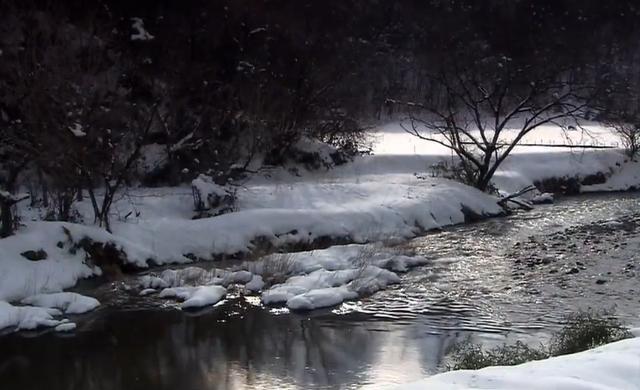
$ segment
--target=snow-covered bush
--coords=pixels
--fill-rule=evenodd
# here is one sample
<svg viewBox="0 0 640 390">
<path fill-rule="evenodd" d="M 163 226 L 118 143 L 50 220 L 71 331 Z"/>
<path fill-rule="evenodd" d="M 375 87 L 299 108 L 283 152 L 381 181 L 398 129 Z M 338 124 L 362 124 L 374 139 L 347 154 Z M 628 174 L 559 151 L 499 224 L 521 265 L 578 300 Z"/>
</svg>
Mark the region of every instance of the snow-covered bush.
<svg viewBox="0 0 640 390">
<path fill-rule="evenodd" d="M 235 194 L 226 188 L 215 183 L 211 177 L 201 173 L 197 178 L 192 181 L 192 189 L 195 211 L 201 216 L 214 216 L 223 214 L 228 212 L 233 211 L 234 204 L 236 199 Z"/>
<path fill-rule="evenodd" d="M 363 126 L 357 121 L 347 116 L 345 110 L 334 109 L 330 111 L 329 117 L 321 120 L 314 126 L 311 133 L 312 137 L 335 148 L 338 153 L 333 159 L 339 158 L 348 161 L 355 156 L 359 154 L 367 154 L 371 152 L 371 149 L 368 137 L 368 132 L 369 128 Z M 336 161 L 337 166 L 341 163 Z"/>
<path fill-rule="evenodd" d="M 278 159 L 274 160 L 266 159 L 269 164 L 282 164 L 289 163 L 303 166 L 306 170 L 330 169 L 335 166 L 343 164 L 349 161 L 354 157 L 356 153 L 346 149 L 340 149 L 332 145 L 313 138 L 304 136 L 290 146 L 286 152 Z"/>
<path fill-rule="evenodd" d="M 550 204 L 554 202 L 554 195 L 551 193 L 544 192 L 546 193 L 541 193 L 534 195 L 531 199 L 531 203 L 536 204 Z"/>
</svg>

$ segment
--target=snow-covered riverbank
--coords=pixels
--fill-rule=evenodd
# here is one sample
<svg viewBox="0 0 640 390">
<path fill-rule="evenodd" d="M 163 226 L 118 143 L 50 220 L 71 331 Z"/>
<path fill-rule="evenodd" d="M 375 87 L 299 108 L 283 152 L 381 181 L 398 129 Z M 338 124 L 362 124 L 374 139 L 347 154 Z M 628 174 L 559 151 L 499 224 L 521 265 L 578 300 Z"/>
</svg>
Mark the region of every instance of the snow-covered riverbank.
<svg viewBox="0 0 640 390">
<path fill-rule="evenodd" d="M 211 260 L 228 257 L 239 258 L 280 249 L 307 249 L 341 243 L 358 243 L 411 238 L 428 230 L 465 222 L 465 220 L 498 215 L 504 211 L 496 204 L 497 198 L 456 182 L 434 176 L 431 167 L 438 162 L 452 158 L 434 149 L 422 149 L 426 144 L 394 128 L 382 127 L 374 153 L 330 170 L 289 172 L 281 169 L 261 172 L 235 188 L 237 197 L 236 211 L 220 216 L 194 220 L 192 193 L 190 187 L 154 188 L 131 188 L 113 205 L 112 234 L 91 225 L 40 221 L 40 210 L 22 209 L 23 227 L 13 236 L 0 241 L 0 300 L 15 302 L 36 294 L 58 292 L 75 285 L 78 279 L 102 274 L 110 266 L 96 256 L 95 250 L 107 252 L 126 265 L 139 268 L 160 264 L 191 262 L 198 259 Z M 626 190 L 640 183 L 638 163 L 628 162 L 621 151 L 616 149 L 580 151 L 558 148 L 542 148 L 523 147 L 517 149 L 496 174 L 495 183 L 502 192 L 512 192 L 531 184 L 553 178 L 574 178 L 578 181 L 597 174 L 606 178 L 605 183 L 587 184 L 581 188 L 585 191 Z M 93 220 L 89 201 L 76 205 L 81 218 L 88 224 Z M 395 142 L 409 142 L 415 154 L 390 147 L 388 137 Z M 339 302 L 348 297 L 349 293 L 331 290 L 340 293 L 329 300 Z M 324 283 L 322 288 L 341 287 Z M 287 295 L 285 302 L 294 297 Z"/>
<path fill-rule="evenodd" d="M 640 338 L 636 337 L 602 346 L 594 349 L 570 355 L 561 356 L 510 367 L 490 367 L 479 370 L 465 370 L 448 372 L 431 377 L 419 382 L 398 386 L 397 390 L 416 390 L 420 389 L 439 390 L 462 390 L 481 389 L 504 390 L 518 389 L 525 390 L 546 390 L 551 389 L 574 390 L 625 390 L 640 389 Z"/>
<path fill-rule="evenodd" d="M 238 193 L 239 211 L 215 217 L 192 220 L 192 202 L 189 188 L 131 190 L 129 198 L 121 201 L 114 207 L 124 214 L 136 209 L 138 217 L 113 222 L 113 235 L 95 227 L 69 223 L 29 221 L 13 236 L 0 241 L 0 276 L 0 299 L 14 301 L 39 292 L 53 292 L 72 286 L 77 278 L 100 274 L 100 270 L 87 257 L 86 248 L 81 243 L 86 237 L 92 242 L 114 244 L 123 261 L 140 268 L 153 264 L 184 263 L 197 259 L 215 259 L 224 256 L 241 256 L 252 251 L 295 245 L 299 247 L 312 246 L 324 240 L 328 243 L 343 241 L 358 242 L 408 238 L 427 230 L 466 221 L 464 210 L 479 215 L 496 215 L 503 212 L 494 198 L 469 187 L 443 179 L 419 179 L 411 174 L 362 176 L 355 183 L 345 180 L 306 181 L 247 184 Z M 46 259 L 31 261 L 20 254 L 30 251 L 42 250 L 46 253 Z M 88 211 L 84 218 L 91 220 Z"/>
</svg>

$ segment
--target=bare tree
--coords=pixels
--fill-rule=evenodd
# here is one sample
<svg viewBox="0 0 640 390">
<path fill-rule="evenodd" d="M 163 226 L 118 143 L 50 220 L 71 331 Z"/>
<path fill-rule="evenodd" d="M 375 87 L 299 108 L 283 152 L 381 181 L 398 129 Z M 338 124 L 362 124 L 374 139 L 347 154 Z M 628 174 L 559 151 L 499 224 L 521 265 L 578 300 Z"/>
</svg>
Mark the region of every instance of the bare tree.
<svg viewBox="0 0 640 390">
<path fill-rule="evenodd" d="M 607 125 L 612 128 L 619 138 L 623 146 L 628 157 L 633 158 L 637 155 L 640 150 L 640 121 L 640 115 L 635 115 L 635 122 L 629 122 L 606 120 Z"/>
<path fill-rule="evenodd" d="M 0 172 L 0 238 L 6 237 L 13 234 L 16 226 L 16 221 L 13 207 L 19 202 L 27 198 L 27 197 L 15 194 L 18 177 L 28 163 L 28 159 L 22 152 L 17 142 L 12 142 L 12 137 L 8 136 L 6 127 L 0 134 L 0 158 L 3 162 Z"/>
<path fill-rule="evenodd" d="M 94 212 L 95 223 L 111 232 L 110 217 L 110 211 L 117 194 L 131 179 L 141 155 L 142 148 L 150 132 L 157 114 L 155 105 L 146 110 L 136 107 L 131 120 L 126 122 L 123 127 L 116 129 L 94 126 L 100 121 L 95 121 L 93 126 L 87 126 L 86 132 L 79 138 L 76 150 L 81 151 L 75 159 L 76 166 L 85 184 Z M 97 189 L 101 190 L 101 198 L 97 193 Z"/>
<path fill-rule="evenodd" d="M 584 98 L 587 88 L 575 86 L 571 81 L 554 75 L 536 74 L 529 68 L 513 66 L 507 57 L 487 58 L 466 67 L 453 66 L 435 75 L 428 76 L 434 93 L 422 103 L 409 103 L 390 100 L 391 103 L 400 103 L 410 108 L 410 126 L 404 126 L 405 131 L 419 138 L 439 144 L 453 151 L 460 161 L 460 180 L 484 191 L 488 189 L 492 178 L 498 168 L 528 133 L 545 124 L 558 124 L 562 120 L 576 117 L 587 104 Z"/>
<path fill-rule="evenodd" d="M 622 145 L 625 149 L 626 154 L 631 158 L 634 158 L 640 150 L 640 93 L 638 89 L 640 81 L 637 78 L 637 72 L 631 67 L 620 65 L 612 64 L 608 70 L 604 75 L 603 80 L 606 84 L 606 93 L 598 96 L 597 109 L 599 111 L 601 120 L 609 127 L 613 130 L 620 140 Z"/>
</svg>

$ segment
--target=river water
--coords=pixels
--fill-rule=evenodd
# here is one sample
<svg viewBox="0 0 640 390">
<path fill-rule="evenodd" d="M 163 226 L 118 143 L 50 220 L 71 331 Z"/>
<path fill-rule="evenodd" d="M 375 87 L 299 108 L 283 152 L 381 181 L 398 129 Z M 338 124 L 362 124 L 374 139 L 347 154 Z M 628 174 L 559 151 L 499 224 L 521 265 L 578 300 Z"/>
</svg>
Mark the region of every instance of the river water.
<svg viewBox="0 0 640 390">
<path fill-rule="evenodd" d="M 233 297 L 214 307 L 197 313 L 182 312 L 170 305 L 159 308 L 157 304 L 125 292 L 120 282 L 101 287 L 103 305 L 98 311 L 75 318 L 80 328 L 68 336 L 47 331 L 0 335 L 0 389 L 217 389 L 240 388 L 320 389 L 377 388 L 415 380 L 446 369 L 447 351 L 454 343 L 468 339 L 488 346 L 519 340 L 534 344 L 547 341 L 566 314 L 587 308 L 615 310 L 615 315 L 628 325 L 640 325 L 640 194 L 613 194 L 563 198 L 555 204 L 538 207 L 533 211 L 447 229 L 421 237 L 401 245 L 402 250 L 426 255 L 431 263 L 402 275 L 402 284 L 357 302 L 346 303 L 337 308 L 298 314 L 262 306 L 256 298 Z"/>
</svg>

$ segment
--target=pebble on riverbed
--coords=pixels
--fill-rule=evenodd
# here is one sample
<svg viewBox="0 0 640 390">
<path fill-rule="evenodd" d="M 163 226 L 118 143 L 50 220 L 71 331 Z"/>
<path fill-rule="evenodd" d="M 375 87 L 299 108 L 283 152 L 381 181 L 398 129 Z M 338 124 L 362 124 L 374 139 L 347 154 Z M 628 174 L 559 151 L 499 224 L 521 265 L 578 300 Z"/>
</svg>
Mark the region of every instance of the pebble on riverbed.
<svg viewBox="0 0 640 390">
<path fill-rule="evenodd" d="M 579 273 L 579 269 L 575 267 L 574 267 L 570 269 L 564 274 L 575 274 Z"/>
</svg>

